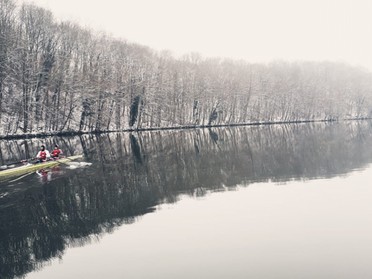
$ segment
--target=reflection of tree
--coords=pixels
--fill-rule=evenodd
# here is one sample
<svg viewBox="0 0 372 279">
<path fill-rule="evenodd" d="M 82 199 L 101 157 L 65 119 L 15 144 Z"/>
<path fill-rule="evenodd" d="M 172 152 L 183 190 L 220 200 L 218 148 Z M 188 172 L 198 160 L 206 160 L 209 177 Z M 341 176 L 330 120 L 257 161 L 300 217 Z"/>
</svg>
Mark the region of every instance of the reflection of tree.
<svg viewBox="0 0 372 279">
<path fill-rule="evenodd" d="M 142 163 L 141 153 L 139 144 L 138 143 L 137 138 L 131 134 L 130 137 L 132 153 L 133 153 L 133 157 L 135 158 L 138 163 Z"/>
<path fill-rule="evenodd" d="M 63 177 L 43 186 L 20 188 L 11 192 L 5 184 L 0 190 L 0 194 L 8 190 L 7 195 L 0 199 L 0 274 L 6 278 L 24 274 L 41 267 L 43 262 L 62 255 L 65 248 L 72 245 L 83 245 L 91 241 L 93 235 L 98 237 L 103 233 L 112 231 L 119 225 L 133 222 L 140 216 L 154 210 L 155 205 L 165 202 L 176 202 L 181 192 L 196 196 L 202 196 L 208 192 L 243 184 L 247 185 L 253 182 L 270 180 L 284 183 L 289 179 L 310 179 L 320 177 L 326 177 L 342 174 L 371 162 L 372 152 L 369 146 L 372 136 L 372 130 L 369 122 L 361 122 L 348 125 L 333 124 L 319 125 L 258 126 L 247 128 L 219 129 L 188 131 L 146 132 L 139 134 L 128 134 L 86 135 L 75 138 L 65 138 L 66 149 L 78 153 L 84 151 L 88 160 L 94 163 L 90 168 L 71 172 L 69 177 Z M 7 142 L 15 150 L 21 150 L 22 141 Z M 28 142 L 28 148 L 33 149 L 39 142 Z M 9 156 L 5 148 L 2 156 Z M 3 147 L 6 142 L 0 142 Z"/>
</svg>

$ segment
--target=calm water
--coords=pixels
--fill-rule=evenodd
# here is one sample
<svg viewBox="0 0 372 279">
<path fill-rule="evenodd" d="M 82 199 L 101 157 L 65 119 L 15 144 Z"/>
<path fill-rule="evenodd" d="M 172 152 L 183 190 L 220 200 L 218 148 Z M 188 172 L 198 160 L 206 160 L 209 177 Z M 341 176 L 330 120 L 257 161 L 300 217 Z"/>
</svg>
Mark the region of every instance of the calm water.
<svg viewBox="0 0 372 279">
<path fill-rule="evenodd" d="M 19 180 L 0 182 L 0 278 L 184 278 L 372 278 L 372 226 L 370 221 L 372 216 L 372 126 L 370 122 L 352 122 L 339 124 L 292 125 L 203 130 L 131 133 L 36 140 L 1 141 L 1 165 L 33 156 L 42 142 L 51 145 L 58 141 L 68 155 L 83 153 L 91 166 L 72 168 L 64 165 L 45 176 L 29 175 Z"/>
</svg>

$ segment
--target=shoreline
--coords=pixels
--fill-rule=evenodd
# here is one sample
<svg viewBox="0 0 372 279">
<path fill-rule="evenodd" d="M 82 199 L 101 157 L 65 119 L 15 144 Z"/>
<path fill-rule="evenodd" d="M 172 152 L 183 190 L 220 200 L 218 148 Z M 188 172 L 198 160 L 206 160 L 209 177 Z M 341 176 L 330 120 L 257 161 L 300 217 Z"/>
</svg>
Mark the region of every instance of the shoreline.
<svg viewBox="0 0 372 279">
<path fill-rule="evenodd" d="M 131 132 L 154 131 L 179 130 L 194 129 L 199 129 L 212 128 L 252 126 L 274 125 L 293 124 L 316 123 L 329 123 L 334 122 L 355 121 L 359 121 L 372 120 L 372 118 L 364 117 L 366 118 L 355 118 L 345 119 L 337 120 L 339 119 L 317 120 L 306 120 L 284 121 L 265 121 L 246 123 L 219 124 L 211 125 L 186 125 L 182 126 L 160 127 L 136 128 L 130 128 L 118 130 L 106 130 L 78 131 L 63 131 L 34 133 L 24 134 L 15 134 L 0 136 L 0 140 L 27 139 L 38 138 L 69 136 L 75 136 L 89 134 L 100 134 L 120 132 Z"/>
</svg>

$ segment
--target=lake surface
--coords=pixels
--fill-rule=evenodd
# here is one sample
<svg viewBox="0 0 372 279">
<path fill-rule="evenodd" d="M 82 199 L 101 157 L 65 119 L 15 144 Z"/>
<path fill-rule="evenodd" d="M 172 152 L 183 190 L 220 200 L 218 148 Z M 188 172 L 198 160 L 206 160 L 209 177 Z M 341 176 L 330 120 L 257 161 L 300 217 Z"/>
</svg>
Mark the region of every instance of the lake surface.
<svg viewBox="0 0 372 279">
<path fill-rule="evenodd" d="M 372 198 L 372 125 L 370 121 L 341 123 L 286 125 L 132 133 L 116 133 L 101 135 L 86 135 L 79 137 L 5 141 L 0 141 L 2 165 L 34 156 L 42 143 L 51 146 L 57 141 L 67 155 L 85 154 L 83 161 L 93 165 L 74 168 L 64 165 L 42 177 L 34 173 L 18 180 L 0 182 L 0 278 L 273 278 L 372 278 Z"/>
</svg>

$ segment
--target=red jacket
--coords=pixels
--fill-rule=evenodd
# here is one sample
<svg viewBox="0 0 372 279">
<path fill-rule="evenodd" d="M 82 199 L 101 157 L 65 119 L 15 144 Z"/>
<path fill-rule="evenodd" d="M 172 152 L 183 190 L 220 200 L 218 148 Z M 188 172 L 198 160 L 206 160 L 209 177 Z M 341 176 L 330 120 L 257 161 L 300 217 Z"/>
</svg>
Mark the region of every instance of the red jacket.
<svg viewBox="0 0 372 279">
<path fill-rule="evenodd" d="M 39 158 L 42 160 L 46 160 L 46 157 L 47 155 L 45 151 L 40 151 L 39 154 Z"/>
<path fill-rule="evenodd" d="M 53 158 L 54 157 L 59 157 L 60 154 L 62 154 L 62 151 L 59 149 L 54 149 L 51 154 Z"/>
</svg>

